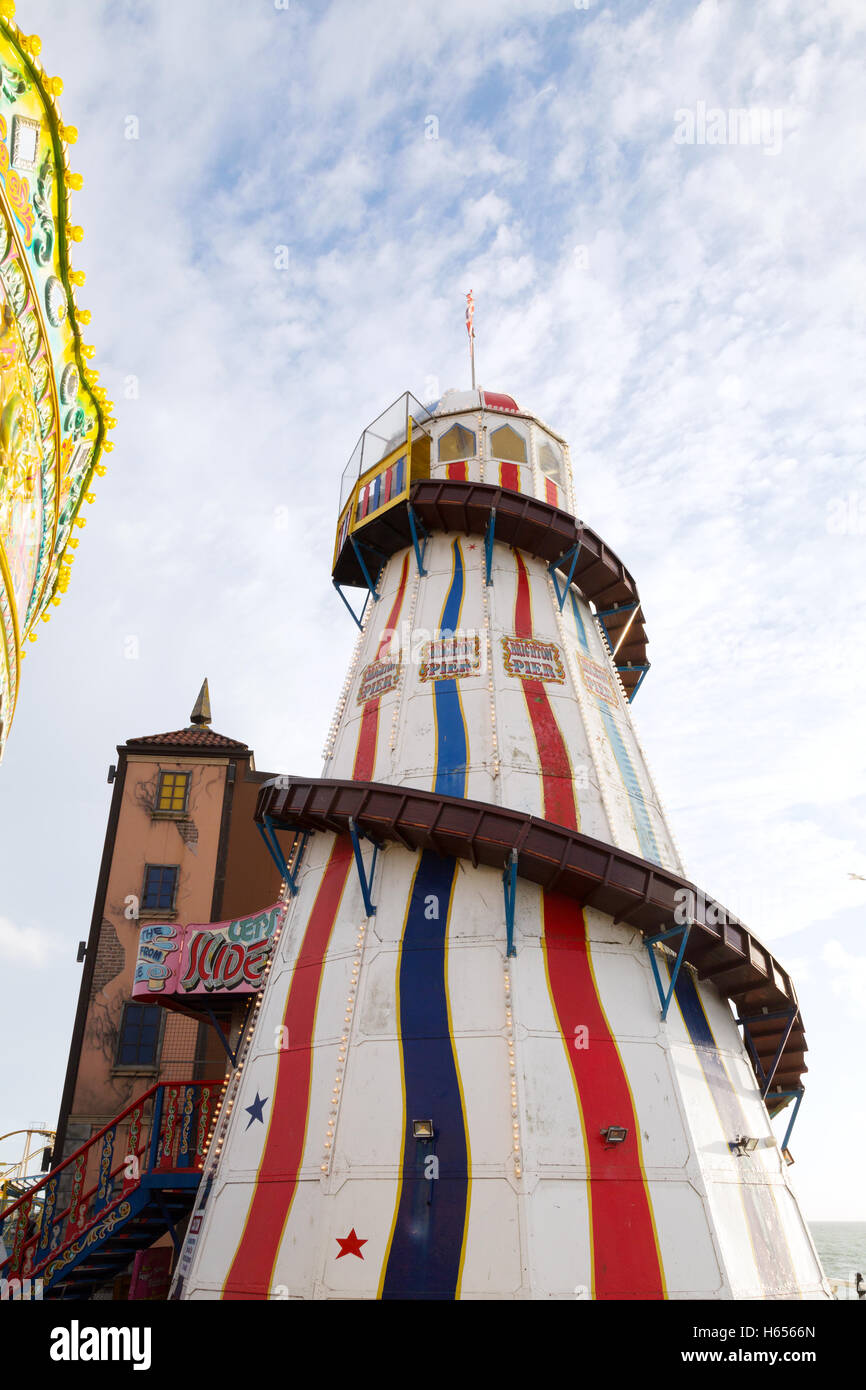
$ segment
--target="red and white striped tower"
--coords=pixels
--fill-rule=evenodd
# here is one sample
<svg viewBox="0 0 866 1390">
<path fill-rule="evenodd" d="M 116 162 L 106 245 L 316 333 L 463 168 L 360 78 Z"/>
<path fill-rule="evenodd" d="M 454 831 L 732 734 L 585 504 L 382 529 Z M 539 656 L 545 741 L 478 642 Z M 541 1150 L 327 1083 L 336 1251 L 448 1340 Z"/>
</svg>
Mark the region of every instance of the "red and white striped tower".
<svg viewBox="0 0 866 1390">
<path fill-rule="evenodd" d="M 643 610 L 633 577 L 598 535 L 577 519 L 566 441 L 502 393 L 455 391 L 426 408 L 406 394 L 363 434 L 345 475 L 332 575 L 342 595 L 367 596 L 357 643 L 328 739 L 322 777 L 285 776 L 264 787 L 256 814 L 291 891 L 289 914 L 225 1106 L 176 1276 L 175 1296 L 191 1298 L 823 1298 L 829 1295 L 769 1114 L 800 1103 L 805 1044 L 794 985 L 747 928 L 694 888 L 685 874 L 631 717 L 631 702 L 648 668 Z"/>
</svg>

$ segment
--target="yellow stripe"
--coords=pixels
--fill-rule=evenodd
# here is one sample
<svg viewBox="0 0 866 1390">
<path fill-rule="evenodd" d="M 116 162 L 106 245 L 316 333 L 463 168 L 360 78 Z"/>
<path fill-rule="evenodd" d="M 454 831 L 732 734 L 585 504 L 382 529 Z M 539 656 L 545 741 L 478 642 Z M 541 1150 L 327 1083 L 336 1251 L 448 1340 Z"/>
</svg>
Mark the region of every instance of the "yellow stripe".
<svg viewBox="0 0 866 1390">
<path fill-rule="evenodd" d="M 460 1098 L 466 1147 L 467 1179 L 466 1199 L 463 1234 L 455 1293 L 455 1299 L 460 1299 L 468 1236 L 472 1181 L 471 1154 L 468 1116 L 451 1013 L 449 985 L 449 943 L 450 921 L 457 880 L 460 870 L 459 862 L 455 861 L 455 869 L 447 911 L 445 939 L 444 966 L 444 980 L 449 1033 Z"/>
</svg>

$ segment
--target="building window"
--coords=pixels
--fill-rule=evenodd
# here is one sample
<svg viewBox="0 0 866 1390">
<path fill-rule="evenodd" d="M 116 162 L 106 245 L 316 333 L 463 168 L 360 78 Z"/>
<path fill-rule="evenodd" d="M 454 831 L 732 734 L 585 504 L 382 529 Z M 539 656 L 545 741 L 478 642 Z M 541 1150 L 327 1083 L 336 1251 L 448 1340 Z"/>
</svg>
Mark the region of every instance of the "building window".
<svg viewBox="0 0 866 1390">
<path fill-rule="evenodd" d="M 140 909 L 149 910 L 165 910 L 169 911 L 174 910 L 178 879 L 178 866 L 145 865 L 144 887 Z"/>
<path fill-rule="evenodd" d="M 538 456 L 541 472 L 559 486 L 564 486 L 564 480 L 561 454 L 551 443 L 546 441 L 541 445 Z"/>
<path fill-rule="evenodd" d="M 155 809 L 156 812 L 179 815 L 185 814 L 187 810 L 190 779 L 190 774 L 186 772 L 160 772 Z"/>
<path fill-rule="evenodd" d="M 156 1068 L 158 1059 L 161 1015 L 163 1010 L 157 1005 L 146 1005 L 134 1003 L 125 1003 L 123 1012 L 117 1054 L 117 1065 L 127 1067 Z"/>
<path fill-rule="evenodd" d="M 476 441 L 474 433 L 459 424 L 455 424 L 440 437 L 438 448 L 439 461 L 461 460 L 473 457 L 476 451 Z"/>
<path fill-rule="evenodd" d="M 491 456 L 497 459 L 526 463 L 527 459 L 526 443 L 522 436 L 510 426 L 504 426 L 492 432 L 490 438 Z"/>
</svg>

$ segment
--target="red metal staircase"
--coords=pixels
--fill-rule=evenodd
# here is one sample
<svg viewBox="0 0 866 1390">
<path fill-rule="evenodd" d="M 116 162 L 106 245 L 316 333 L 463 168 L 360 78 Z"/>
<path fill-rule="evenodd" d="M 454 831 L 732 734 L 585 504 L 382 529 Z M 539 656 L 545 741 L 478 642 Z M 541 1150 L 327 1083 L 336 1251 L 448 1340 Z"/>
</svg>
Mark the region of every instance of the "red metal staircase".
<svg viewBox="0 0 866 1390">
<path fill-rule="evenodd" d="M 177 1225 L 193 1206 L 223 1082 L 219 1080 L 159 1083 L 147 1091 L 0 1215 L 0 1231 L 8 1256 L 0 1266 L 0 1280 L 19 1281 L 44 1298 L 87 1298 L 127 1267 L 134 1255 L 168 1232 L 178 1249 Z"/>
</svg>

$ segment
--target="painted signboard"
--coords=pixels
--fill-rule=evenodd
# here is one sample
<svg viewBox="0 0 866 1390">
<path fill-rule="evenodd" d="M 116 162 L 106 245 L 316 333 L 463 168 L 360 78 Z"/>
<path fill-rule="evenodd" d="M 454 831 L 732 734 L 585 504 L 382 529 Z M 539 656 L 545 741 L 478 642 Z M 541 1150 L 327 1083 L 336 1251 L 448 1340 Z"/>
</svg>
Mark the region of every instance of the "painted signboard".
<svg viewBox="0 0 866 1390">
<path fill-rule="evenodd" d="M 362 673 L 356 698 L 358 704 L 364 704 L 369 700 L 382 695 L 396 688 L 399 683 L 401 671 L 401 664 L 399 660 L 390 658 L 380 661 L 374 661 L 365 667 Z"/>
<path fill-rule="evenodd" d="M 555 643 L 523 638 L 515 636 L 503 636 L 501 639 L 506 673 L 510 676 L 563 684 L 565 680 L 565 672 L 559 647 Z"/>
<path fill-rule="evenodd" d="M 583 682 L 589 692 L 597 696 L 616 708 L 619 702 L 612 682 L 608 673 L 602 666 L 583 654 L 577 653 L 577 659 L 579 663 Z"/>
<path fill-rule="evenodd" d="M 419 677 L 422 682 L 449 678 L 453 679 L 479 674 L 481 667 L 480 640 L 478 634 L 461 634 L 457 633 L 425 642 L 422 647 Z"/>
<path fill-rule="evenodd" d="M 262 987 L 265 968 L 272 951 L 283 907 L 278 903 L 250 917 L 225 922 L 178 926 L 166 922 L 142 925 L 133 986 L 133 997 L 155 1003 L 165 1003 L 170 1007 L 199 996 L 210 998 L 222 995 L 232 996 L 256 992 Z"/>
</svg>

